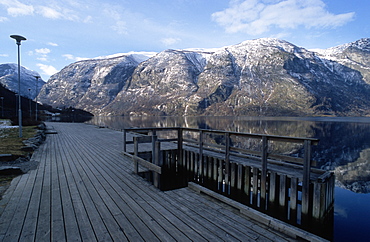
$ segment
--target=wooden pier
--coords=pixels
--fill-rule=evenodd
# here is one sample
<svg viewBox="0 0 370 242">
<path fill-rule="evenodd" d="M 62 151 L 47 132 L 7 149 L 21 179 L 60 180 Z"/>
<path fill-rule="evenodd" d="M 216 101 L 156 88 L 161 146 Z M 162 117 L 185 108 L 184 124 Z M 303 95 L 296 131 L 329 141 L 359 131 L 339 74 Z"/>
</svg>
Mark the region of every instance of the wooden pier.
<svg viewBox="0 0 370 242">
<path fill-rule="evenodd" d="M 214 199 L 217 195 L 193 182 L 189 187 L 168 191 L 161 191 L 142 178 L 134 174 L 132 160 L 122 155 L 122 132 L 85 124 L 69 123 L 47 123 L 47 127 L 54 131 L 47 135 L 46 142 L 32 155 L 32 161 L 39 163 L 37 169 L 31 171 L 14 179 L 0 202 L 0 241 L 201 241 L 293 241 L 302 238 L 312 241 L 322 241 L 321 238 L 263 215 L 259 215 L 240 203 L 236 204 L 226 203 L 228 198 Z M 127 141 L 134 139 L 134 135 L 126 133 Z M 250 219 L 251 213 L 258 217 Z M 197 194 L 194 189 L 203 192 Z"/>
<path fill-rule="evenodd" d="M 130 132 L 135 134 L 133 141 L 127 141 L 124 145 L 125 154 L 133 159 L 135 172 L 139 173 L 139 166 L 147 168 L 154 185 L 163 190 L 187 186 L 188 182 L 195 183 L 214 192 L 293 225 L 330 238 L 333 232 L 334 174 L 330 172 L 312 168 L 311 151 L 311 146 L 318 143 L 318 139 L 274 136 L 221 131 L 183 128 L 137 128 L 124 130 L 124 137 Z M 293 156 L 285 154 L 292 149 L 301 154 Z"/>
</svg>

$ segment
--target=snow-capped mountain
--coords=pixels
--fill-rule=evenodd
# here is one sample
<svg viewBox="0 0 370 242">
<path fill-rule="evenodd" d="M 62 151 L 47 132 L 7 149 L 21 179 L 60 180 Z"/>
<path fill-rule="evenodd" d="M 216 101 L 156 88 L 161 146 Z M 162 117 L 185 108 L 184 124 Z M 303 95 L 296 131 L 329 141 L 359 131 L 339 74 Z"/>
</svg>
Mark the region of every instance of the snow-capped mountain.
<svg viewBox="0 0 370 242">
<path fill-rule="evenodd" d="M 33 71 L 21 66 L 20 76 L 21 96 L 23 96 L 31 99 L 35 99 L 42 87 L 45 83 L 40 77 L 37 82 L 35 76 L 40 76 L 38 72 Z M 0 64 L 0 83 L 6 88 L 18 94 L 18 64 L 8 63 L 10 64 Z"/>
<path fill-rule="evenodd" d="M 110 56 L 106 58 L 101 57 L 77 62 L 70 65 L 64 68 L 49 79 L 46 86 L 42 89 L 39 95 L 39 101 L 56 107 L 68 107 L 70 106 L 83 109 L 98 114 L 108 104 L 112 101 L 121 90 L 131 76 L 134 70 L 141 60 L 150 58 L 142 55 L 132 54 L 124 54 L 116 56 Z"/>
<path fill-rule="evenodd" d="M 370 84 L 370 38 L 364 38 L 357 41 L 350 43 L 334 47 L 324 50 L 316 50 L 319 56 L 322 58 L 334 61 L 341 64 L 358 71 L 363 75 L 364 81 Z"/>
<path fill-rule="evenodd" d="M 239 44 L 216 49 L 204 50 L 199 49 L 177 50 L 166 50 L 142 61 L 129 54 L 118 57 L 87 60 L 71 64 L 50 78 L 49 82 L 45 85 L 39 95 L 40 100 L 55 107 L 70 106 L 87 110 L 95 114 L 124 115 L 366 115 L 370 114 L 370 86 L 369 39 L 364 39 L 339 47 L 322 51 L 310 51 L 279 39 L 265 38 L 245 41 Z"/>
</svg>

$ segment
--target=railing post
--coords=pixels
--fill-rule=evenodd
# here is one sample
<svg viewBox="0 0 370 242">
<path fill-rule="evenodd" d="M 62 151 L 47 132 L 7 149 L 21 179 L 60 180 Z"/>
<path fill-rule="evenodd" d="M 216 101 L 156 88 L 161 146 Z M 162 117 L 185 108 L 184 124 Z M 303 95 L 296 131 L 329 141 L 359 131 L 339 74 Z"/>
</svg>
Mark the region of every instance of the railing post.
<svg viewBox="0 0 370 242">
<path fill-rule="evenodd" d="M 229 190 L 230 181 L 229 176 L 230 178 L 230 134 L 231 133 L 227 132 L 225 134 L 225 189 L 226 187 L 225 192 L 227 193 L 231 192 Z"/>
<path fill-rule="evenodd" d="M 268 140 L 266 136 L 262 136 L 262 159 L 261 178 L 261 207 L 262 209 L 266 209 L 266 190 L 267 172 L 267 165 L 268 147 Z"/>
<path fill-rule="evenodd" d="M 162 165 L 160 161 L 160 143 L 159 141 L 155 141 L 154 148 L 154 150 L 153 150 L 155 154 L 153 162 L 156 165 L 162 167 Z M 154 172 L 153 173 L 153 184 L 155 187 L 160 189 L 160 175 L 158 173 Z"/>
<path fill-rule="evenodd" d="M 126 146 L 126 142 L 127 132 L 125 128 L 123 131 L 123 152 L 126 152 L 127 151 Z"/>
<path fill-rule="evenodd" d="M 305 140 L 304 143 L 304 155 L 303 174 L 302 195 L 302 214 L 306 217 L 308 216 L 309 210 L 309 203 L 310 195 L 309 197 L 310 179 L 311 159 L 311 141 L 309 140 Z"/>
<path fill-rule="evenodd" d="M 199 181 L 203 181 L 203 151 L 204 135 L 203 130 L 200 130 L 199 145 L 199 154 L 198 165 L 198 169 L 197 173 Z"/>
<path fill-rule="evenodd" d="M 177 154 L 177 164 L 180 165 L 181 169 L 184 165 L 183 158 L 183 130 L 182 128 L 178 128 L 178 139 L 177 143 L 178 141 L 177 147 L 178 145 Z"/>
<path fill-rule="evenodd" d="M 156 130 L 152 130 L 152 163 L 154 163 L 155 165 L 156 152 L 155 148 L 155 144 L 157 140 L 158 139 L 156 134 Z"/>
<path fill-rule="evenodd" d="M 138 155 L 138 138 L 140 137 L 135 137 L 135 136 L 133 137 L 134 143 L 134 154 L 133 158 L 134 168 L 134 173 L 137 174 L 138 174 L 138 163 L 137 159 Z"/>
</svg>

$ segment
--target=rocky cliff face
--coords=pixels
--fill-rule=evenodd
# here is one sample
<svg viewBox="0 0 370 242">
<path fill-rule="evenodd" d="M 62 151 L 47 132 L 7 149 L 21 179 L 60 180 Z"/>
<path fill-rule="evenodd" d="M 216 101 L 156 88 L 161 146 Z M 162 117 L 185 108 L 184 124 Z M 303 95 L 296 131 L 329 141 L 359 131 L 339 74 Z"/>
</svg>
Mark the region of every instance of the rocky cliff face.
<svg viewBox="0 0 370 242">
<path fill-rule="evenodd" d="M 55 106 L 74 106 L 98 114 L 121 115 L 363 115 L 370 114 L 370 87 L 369 58 L 370 40 L 366 39 L 331 49 L 313 52 L 278 39 L 257 39 L 243 42 L 239 44 L 210 51 L 166 50 L 140 63 L 129 56 L 107 59 L 82 61 L 70 65 L 52 77 L 40 93 L 39 98 L 45 103 Z"/>
<path fill-rule="evenodd" d="M 66 67 L 50 78 L 47 84 L 41 91 L 39 96 L 39 100 L 44 103 L 57 107 L 68 107 L 70 106 L 82 109 L 97 114 L 99 114 L 104 107 L 111 102 L 122 89 L 126 82 L 131 76 L 135 68 L 139 63 L 137 59 L 131 55 L 125 55 L 106 59 L 95 59 L 80 61 L 72 64 Z"/>
<path fill-rule="evenodd" d="M 36 82 L 35 76 L 41 76 L 37 72 L 29 70 L 21 66 L 21 76 L 20 80 L 21 88 L 21 96 L 23 96 L 31 99 L 35 99 L 42 87 L 45 83 L 41 78 Z M 18 64 L 0 64 L 0 83 L 7 89 L 13 92 L 18 93 Z M 37 88 L 35 87 L 37 83 Z"/>
</svg>

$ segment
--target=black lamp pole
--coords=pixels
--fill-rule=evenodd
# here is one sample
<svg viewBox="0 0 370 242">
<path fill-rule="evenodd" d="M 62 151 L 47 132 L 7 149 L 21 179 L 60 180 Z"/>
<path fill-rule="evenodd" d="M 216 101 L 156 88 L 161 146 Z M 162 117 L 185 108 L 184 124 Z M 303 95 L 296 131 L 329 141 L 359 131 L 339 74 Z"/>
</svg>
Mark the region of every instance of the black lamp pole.
<svg viewBox="0 0 370 242">
<path fill-rule="evenodd" d="M 19 136 L 21 139 L 22 135 L 22 119 L 21 102 L 21 98 L 20 91 L 21 93 L 20 84 L 20 49 L 21 41 L 26 39 L 25 37 L 18 35 L 11 35 L 10 37 L 16 40 L 16 43 L 18 47 L 18 104 L 18 112 L 19 130 Z"/>
</svg>

